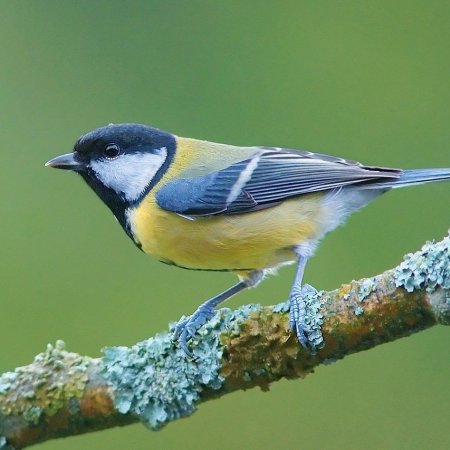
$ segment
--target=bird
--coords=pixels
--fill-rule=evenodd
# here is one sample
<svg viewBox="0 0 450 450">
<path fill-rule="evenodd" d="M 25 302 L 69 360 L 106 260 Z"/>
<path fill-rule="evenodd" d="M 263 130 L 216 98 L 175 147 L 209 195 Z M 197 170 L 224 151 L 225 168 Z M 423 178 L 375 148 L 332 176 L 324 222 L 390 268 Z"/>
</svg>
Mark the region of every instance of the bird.
<svg viewBox="0 0 450 450">
<path fill-rule="evenodd" d="M 134 123 L 122 123 L 103 126 L 80 136 L 71 152 L 49 160 L 45 166 L 77 172 L 112 212 L 126 233 L 142 251 L 164 263 L 186 269 L 234 272 L 239 281 L 226 290 L 202 303 L 194 313 L 179 321 L 174 328 L 174 339 L 187 355 L 192 355 L 188 345 L 199 329 L 215 315 L 217 306 L 241 291 L 258 285 L 266 275 L 287 264 L 297 263 L 296 273 L 289 295 L 289 323 L 300 344 L 313 354 L 317 349 L 305 320 L 305 296 L 311 287 L 303 282 L 305 267 L 320 241 L 326 234 L 345 222 L 348 216 L 390 189 L 450 179 L 450 168 L 404 170 L 366 165 L 350 160 L 314 152 L 276 147 L 255 146 L 243 147 L 182 137 L 150 126 Z"/>
</svg>

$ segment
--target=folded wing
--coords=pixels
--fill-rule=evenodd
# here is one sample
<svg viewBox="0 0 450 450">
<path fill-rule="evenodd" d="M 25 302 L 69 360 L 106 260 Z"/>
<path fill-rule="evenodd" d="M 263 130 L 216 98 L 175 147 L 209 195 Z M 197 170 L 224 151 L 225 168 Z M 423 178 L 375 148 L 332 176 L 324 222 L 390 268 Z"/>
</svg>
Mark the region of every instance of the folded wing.
<svg viewBox="0 0 450 450">
<path fill-rule="evenodd" d="M 199 177 L 174 179 L 165 184 L 156 194 L 157 203 L 162 209 L 188 216 L 200 216 L 243 213 L 270 207 L 286 199 L 306 194 L 331 190 L 351 185 L 376 183 L 385 180 L 395 180 L 401 176 L 402 170 L 364 166 L 356 162 L 321 154 L 284 149 L 261 147 L 260 151 L 250 158 L 231 165 L 223 169 Z"/>
</svg>

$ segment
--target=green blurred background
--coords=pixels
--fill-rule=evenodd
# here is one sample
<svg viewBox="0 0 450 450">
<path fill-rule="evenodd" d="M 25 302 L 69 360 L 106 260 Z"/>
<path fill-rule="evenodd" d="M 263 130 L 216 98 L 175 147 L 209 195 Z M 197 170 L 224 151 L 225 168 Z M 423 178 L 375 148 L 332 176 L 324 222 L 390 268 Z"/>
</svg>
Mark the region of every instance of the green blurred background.
<svg viewBox="0 0 450 450">
<path fill-rule="evenodd" d="M 150 124 L 186 136 L 244 145 L 277 145 L 335 154 L 373 164 L 410 168 L 415 167 L 450 166 L 449 139 L 450 88 L 450 3 L 442 1 L 205 1 L 2 1 L 0 5 L 1 240 L 0 273 L 2 311 L 0 372 L 28 363 L 50 342 L 64 338 L 70 350 L 98 357 L 103 346 L 132 344 L 166 328 L 168 322 L 193 311 L 197 304 L 235 281 L 232 275 L 185 271 L 157 263 L 135 249 L 107 210 L 77 176 L 43 168 L 50 157 L 69 151 L 79 134 L 111 122 L 135 121 Z M 277 382 L 269 394 L 255 390 L 233 394 L 203 405 L 193 417 L 175 423 L 155 434 L 138 425 L 45 443 L 41 449 L 227 449 L 242 448 L 375 449 L 450 448 L 448 404 L 450 399 L 449 329 L 438 327 L 355 356 L 321 369 L 303 381 Z M 418 248 L 427 239 L 444 237 L 450 225 L 450 184 L 442 183 L 393 192 L 374 203 L 325 240 L 306 271 L 307 282 L 327 290 L 352 279 L 375 274 L 398 263 L 404 253 Z M 259 287 L 230 301 L 231 308 L 246 302 L 276 303 L 286 298 L 294 270 L 288 267 Z"/>
</svg>

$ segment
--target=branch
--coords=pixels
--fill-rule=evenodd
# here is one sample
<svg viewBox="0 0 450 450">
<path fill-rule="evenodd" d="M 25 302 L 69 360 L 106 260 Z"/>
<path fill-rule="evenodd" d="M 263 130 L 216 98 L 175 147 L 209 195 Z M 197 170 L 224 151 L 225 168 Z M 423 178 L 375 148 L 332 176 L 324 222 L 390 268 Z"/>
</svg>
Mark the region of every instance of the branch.
<svg viewBox="0 0 450 450">
<path fill-rule="evenodd" d="M 282 378 L 303 378 L 318 365 L 338 360 L 347 355 L 403 337 L 438 324 L 450 325 L 450 235 L 439 243 L 426 243 L 418 253 L 407 255 L 399 266 L 380 275 L 343 285 L 336 290 L 307 298 L 306 319 L 310 337 L 323 346 L 314 356 L 300 347 L 289 329 L 288 303 L 267 307 L 248 305 L 234 311 L 223 309 L 199 331 L 200 337 L 192 342 L 193 361 L 171 342 L 171 330 L 130 347 L 112 347 L 104 349 L 104 357 L 96 359 L 68 352 L 61 340 L 37 356 L 32 364 L 4 374 L 0 378 L 0 449 L 19 449 L 45 440 L 133 423 L 139 420 L 152 429 L 158 429 L 175 419 L 188 416 L 195 411 L 199 403 L 236 390 L 258 386 L 266 390 L 269 384 Z"/>
</svg>

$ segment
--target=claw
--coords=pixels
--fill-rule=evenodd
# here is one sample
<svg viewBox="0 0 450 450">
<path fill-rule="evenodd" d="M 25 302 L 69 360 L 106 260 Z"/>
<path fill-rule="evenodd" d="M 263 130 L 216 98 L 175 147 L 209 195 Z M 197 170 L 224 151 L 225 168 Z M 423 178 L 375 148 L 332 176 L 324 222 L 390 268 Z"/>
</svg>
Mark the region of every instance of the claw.
<svg viewBox="0 0 450 450">
<path fill-rule="evenodd" d="M 173 341 L 178 341 L 179 345 L 188 357 L 194 357 L 188 346 L 188 342 L 195 337 L 196 332 L 208 321 L 215 315 L 216 311 L 212 308 L 202 305 L 190 316 L 185 319 L 183 319 L 175 325 L 173 336 Z"/>
<path fill-rule="evenodd" d="M 296 335 L 299 342 L 304 348 L 308 349 L 308 339 L 306 333 L 306 325 L 304 320 L 306 309 L 305 303 L 303 299 L 303 291 L 301 287 L 295 286 L 292 290 L 290 296 L 290 325 L 291 331 L 295 332 Z"/>
<path fill-rule="evenodd" d="M 289 299 L 290 305 L 290 317 L 289 322 L 291 331 L 295 333 L 299 342 L 304 348 L 309 350 L 311 354 L 315 354 L 318 347 L 312 339 L 312 332 L 314 331 L 309 324 L 305 320 L 307 313 L 308 306 L 305 300 L 312 297 L 317 296 L 318 292 L 315 288 L 305 283 L 301 288 L 296 285 L 292 288 Z"/>
</svg>

